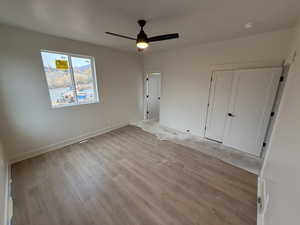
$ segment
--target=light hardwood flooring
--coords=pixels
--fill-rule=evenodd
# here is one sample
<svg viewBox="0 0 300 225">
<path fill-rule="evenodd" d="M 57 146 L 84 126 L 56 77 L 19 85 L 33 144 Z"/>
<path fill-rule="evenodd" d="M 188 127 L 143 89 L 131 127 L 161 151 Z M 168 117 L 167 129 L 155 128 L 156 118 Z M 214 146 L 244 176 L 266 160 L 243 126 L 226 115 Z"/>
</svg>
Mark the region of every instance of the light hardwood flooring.
<svg viewBox="0 0 300 225">
<path fill-rule="evenodd" d="M 158 139 L 163 140 L 168 140 L 196 150 L 230 164 L 236 167 L 246 170 L 250 172 L 258 175 L 261 171 L 263 160 L 260 158 L 242 151 L 229 147 L 217 142 L 209 140 L 208 139 L 193 135 L 189 133 L 176 130 L 162 126 L 156 121 L 146 120 L 148 121 L 144 121 L 134 122 L 133 125 L 141 128 L 147 132 L 151 133 L 156 135 Z"/>
<path fill-rule="evenodd" d="M 230 225 L 256 225 L 256 192 L 257 184 L 255 175 L 237 168 L 205 154 L 168 141 L 160 141 L 153 135 L 133 126 L 128 126 L 91 139 L 87 143 L 74 145 L 14 164 L 12 168 L 12 177 L 13 181 L 12 190 L 14 205 L 13 225 Z"/>
</svg>

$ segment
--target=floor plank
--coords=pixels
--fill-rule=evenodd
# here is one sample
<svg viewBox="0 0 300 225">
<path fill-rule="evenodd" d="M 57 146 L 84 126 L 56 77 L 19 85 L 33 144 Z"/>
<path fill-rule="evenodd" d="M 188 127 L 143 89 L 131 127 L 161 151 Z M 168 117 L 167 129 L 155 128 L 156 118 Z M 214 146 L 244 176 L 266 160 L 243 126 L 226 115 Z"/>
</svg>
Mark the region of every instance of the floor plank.
<svg viewBox="0 0 300 225">
<path fill-rule="evenodd" d="M 212 157 L 186 147 L 166 141 L 159 140 L 153 135 L 133 126 L 129 126 L 92 138 L 84 144 L 76 144 L 17 163 L 12 166 L 14 210 L 13 225 L 154 225 L 256 225 L 256 194 L 257 184 L 255 175 L 225 163 Z"/>
</svg>

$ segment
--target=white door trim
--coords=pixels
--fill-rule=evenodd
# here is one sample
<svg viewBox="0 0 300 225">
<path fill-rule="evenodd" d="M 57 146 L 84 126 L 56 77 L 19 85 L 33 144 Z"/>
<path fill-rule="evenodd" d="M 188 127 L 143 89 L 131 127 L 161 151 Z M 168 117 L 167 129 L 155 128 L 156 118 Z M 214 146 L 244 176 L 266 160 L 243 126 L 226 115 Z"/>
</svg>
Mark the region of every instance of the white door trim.
<svg viewBox="0 0 300 225">
<path fill-rule="evenodd" d="M 211 70 L 213 74 L 214 71 L 224 71 L 229 70 L 233 71 L 235 70 L 254 69 L 262 69 L 282 67 L 282 62 L 277 60 L 273 61 L 258 61 L 240 62 L 234 63 L 218 64 L 214 64 L 210 65 L 210 72 Z"/>
</svg>

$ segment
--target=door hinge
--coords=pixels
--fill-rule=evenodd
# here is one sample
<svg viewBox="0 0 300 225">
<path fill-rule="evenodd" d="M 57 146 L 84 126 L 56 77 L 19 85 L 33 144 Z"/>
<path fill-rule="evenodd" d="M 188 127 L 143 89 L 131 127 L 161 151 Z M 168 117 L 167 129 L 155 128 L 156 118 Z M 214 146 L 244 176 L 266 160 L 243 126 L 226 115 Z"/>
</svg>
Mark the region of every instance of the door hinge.
<svg viewBox="0 0 300 225">
<path fill-rule="evenodd" d="M 207 127 L 205 126 L 204 128 L 206 132 Z"/>
<path fill-rule="evenodd" d="M 271 112 L 270 116 L 273 117 L 275 114 L 275 112 Z"/>
<path fill-rule="evenodd" d="M 149 98 L 149 95 L 146 95 L 146 98 Z"/>
<path fill-rule="evenodd" d="M 281 76 L 280 78 L 280 82 L 284 81 L 284 76 Z"/>
<path fill-rule="evenodd" d="M 149 111 L 148 111 L 145 113 L 149 114 Z"/>
<path fill-rule="evenodd" d="M 262 198 L 260 197 L 257 198 L 257 203 L 260 210 L 261 210 L 263 206 L 262 203 Z"/>
<path fill-rule="evenodd" d="M 263 147 L 266 147 L 267 143 L 265 141 L 263 144 Z"/>
<path fill-rule="evenodd" d="M 212 82 L 213 81 L 213 77 L 212 75 L 210 81 Z"/>
</svg>

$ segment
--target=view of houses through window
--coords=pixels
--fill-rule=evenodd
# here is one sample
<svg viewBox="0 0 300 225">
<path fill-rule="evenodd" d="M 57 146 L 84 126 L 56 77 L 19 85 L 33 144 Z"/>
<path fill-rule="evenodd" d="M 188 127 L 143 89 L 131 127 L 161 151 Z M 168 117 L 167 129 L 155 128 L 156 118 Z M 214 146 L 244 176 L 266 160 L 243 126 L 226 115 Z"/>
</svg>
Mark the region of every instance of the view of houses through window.
<svg viewBox="0 0 300 225">
<path fill-rule="evenodd" d="M 47 81 L 52 107 L 58 107 L 82 104 L 85 104 L 98 102 L 98 95 L 97 90 L 96 77 L 94 65 L 94 61 L 93 57 L 85 56 L 79 56 L 71 54 L 53 52 L 49 51 L 41 51 L 42 60 Z"/>
</svg>

